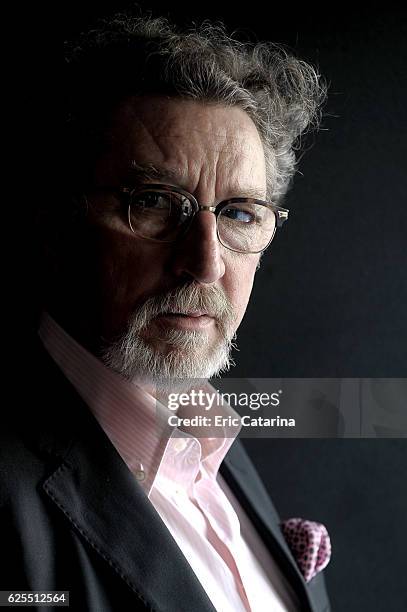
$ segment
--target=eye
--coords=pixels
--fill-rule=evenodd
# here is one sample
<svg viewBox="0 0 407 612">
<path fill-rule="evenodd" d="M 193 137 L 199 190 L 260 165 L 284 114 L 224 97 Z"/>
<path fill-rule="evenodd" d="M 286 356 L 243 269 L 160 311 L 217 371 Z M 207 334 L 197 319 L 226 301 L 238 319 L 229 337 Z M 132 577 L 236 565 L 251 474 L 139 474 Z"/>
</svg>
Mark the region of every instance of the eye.
<svg viewBox="0 0 407 612">
<path fill-rule="evenodd" d="M 253 210 L 246 209 L 238 207 L 228 207 L 222 211 L 222 215 L 223 215 L 232 220 L 237 222 L 249 224 L 250 223 L 255 223 L 257 220 L 257 216 Z"/>
<path fill-rule="evenodd" d="M 156 210 L 168 210 L 171 206 L 171 195 L 158 192 L 147 192 L 138 194 L 134 197 L 131 204 L 139 209 Z"/>
</svg>

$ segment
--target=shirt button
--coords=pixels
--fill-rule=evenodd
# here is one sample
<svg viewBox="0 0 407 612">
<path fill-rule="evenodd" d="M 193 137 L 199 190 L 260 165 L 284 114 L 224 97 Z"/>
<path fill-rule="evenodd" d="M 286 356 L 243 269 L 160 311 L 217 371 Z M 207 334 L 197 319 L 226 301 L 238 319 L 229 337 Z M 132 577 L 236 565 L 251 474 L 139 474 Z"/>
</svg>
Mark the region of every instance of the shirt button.
<svg viewBox="0 0 407 612">
<path fill-rule="evenodd" d="M 136 470 L 134 474 L 137 481 L 141 482 L 144 481 L 146 476 L 144 471 L 142 470 Z"/>
<path fill-rule="evenodd" d="M 178 438 L 180 439 L 175 439 L 173 446 L 173 447 L 176 452 L 180 452 L 186 448 L 187 444 L 187 440 L 183 438 Z"/>
<path fill-rule="evenodd" d="M 141 462 L 137 462 L 133 470 L 133 473 L 137 481 L 140 482 L 144 481 L 146 477 L 146 474 L 143 466 Z"/>
</svg>

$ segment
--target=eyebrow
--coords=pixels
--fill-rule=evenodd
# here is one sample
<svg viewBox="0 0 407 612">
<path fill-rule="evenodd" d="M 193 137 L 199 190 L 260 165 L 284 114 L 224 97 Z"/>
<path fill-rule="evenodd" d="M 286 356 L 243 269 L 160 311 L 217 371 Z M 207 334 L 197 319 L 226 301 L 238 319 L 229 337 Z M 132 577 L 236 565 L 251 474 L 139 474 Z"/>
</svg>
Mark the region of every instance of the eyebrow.
<svg viewBox="0 0 407 612">
<path fill-rule="evenodd" d="M 180 182 L 182 174 L 179 169 L 174 167 L 160 168 L 151 163 L 143 164 L 139 164 L 132 159 L 127 169 L 127 176 L 133 180 L 137 180 L 154 181 L 152 180 L 162 181 L 166 180 Z"/>
<path fill-rule="evenodd" d="M 186 185 L 183 177 L 183 173 L 178 167 L 159 167 L 151 163 L 143 164 L 138 164 L 135 160 L 131 160 L 126 173 L 126 179 L 139 182 L 151 182 L 155 181 L 162 182 L 168 181 L 169 183 L 186 191 L 189 191 L 188 185 Z M 251 187 L 240 187 L 232 191 L 240 194 L 232 197 L 247 197 L 261 200 L 265 200 L 264 195 L 258 189 Z"/>
</svg>

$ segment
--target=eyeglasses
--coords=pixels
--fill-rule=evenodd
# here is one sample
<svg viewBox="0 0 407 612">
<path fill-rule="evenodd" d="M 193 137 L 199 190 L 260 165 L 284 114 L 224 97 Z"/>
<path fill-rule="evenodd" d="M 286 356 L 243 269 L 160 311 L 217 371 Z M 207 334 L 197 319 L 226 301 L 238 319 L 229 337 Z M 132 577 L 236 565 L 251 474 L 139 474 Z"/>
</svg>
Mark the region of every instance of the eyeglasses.
<svg viewBox="0 0 407 612">
<path fill-rule="evenodd" d="M 281 226 L 288 217 L 288 210 L 271 203 L 252 198 L 232 198 L 213 206 L 200 205 L 193 195 L 175 186 L 162 184 L 143 184 L 136 188 L 120 187 L 118 193 L 126 214 L 131 231 L 141 238 L 158 242 L 169 243 L 177 241 L 187 232 L 196 213 L 200 211 L 209 211 L 214 213 L 216 217 L 217 236 L 221 244 L 228 249 L 241 253 L 259 253 L 267 248 L 275 235 L 276 228 Z"/>
</svg>

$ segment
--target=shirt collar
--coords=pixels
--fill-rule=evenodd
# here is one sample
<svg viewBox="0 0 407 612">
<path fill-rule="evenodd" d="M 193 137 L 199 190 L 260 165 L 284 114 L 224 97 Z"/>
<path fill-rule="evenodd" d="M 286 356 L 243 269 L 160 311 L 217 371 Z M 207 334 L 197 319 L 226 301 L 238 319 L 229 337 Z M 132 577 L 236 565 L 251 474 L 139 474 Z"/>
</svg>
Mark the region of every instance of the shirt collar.
<svg viewBox="0 0 407 612">
<path fill-rule="evenodd" d="M 146 475 L 137 479 L 147 495 L 149 495 L 165 452 L 179 446 L 179 440 L 194 440 L 193 444 L 200 450 L 200 459 L 208 474 L 215 478 L 224 458 L 241 428 L 239 417 L 229 404 L 223 403 L 211 408 L 211 414 L 226 417 L 228 422 L 221 430 L 218 426 L 211 437 L 207 428 L 182 426 L 182 430 L 168 424 L 169 409 L 151 395 L 135 384 L 127 380 L 107 367 L 66 332 L 49 314 L 44 312 L 41 318 L 39 335 L 46 349 L 89 408 L 130 470 L 137 476 Z M 205 380 L 200 387 L 206 393 L 214 394 L 217 390 Z M 196 410 L 191 413 L 189 406 L 183 406 L 177 414 L 184 417 L 197 414 Z"/>
</svg>

